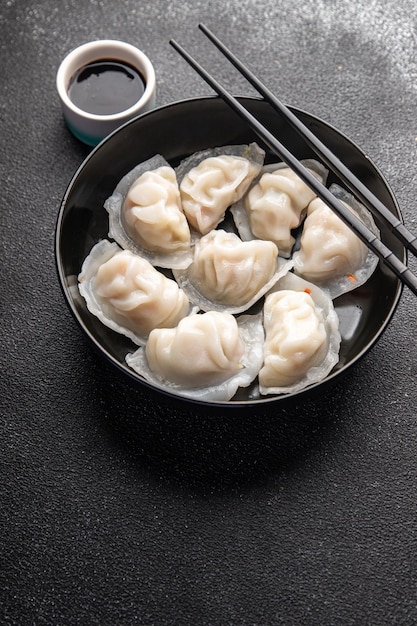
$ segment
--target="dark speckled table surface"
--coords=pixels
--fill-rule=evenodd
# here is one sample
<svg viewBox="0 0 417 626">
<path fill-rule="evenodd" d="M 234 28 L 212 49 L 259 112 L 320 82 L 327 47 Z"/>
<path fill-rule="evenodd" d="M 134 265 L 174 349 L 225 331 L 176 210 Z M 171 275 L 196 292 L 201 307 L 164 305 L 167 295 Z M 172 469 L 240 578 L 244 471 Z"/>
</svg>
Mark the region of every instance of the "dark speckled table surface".
<svg viewBox="0 0 417 626">
<path fill-rule="evenodd" d="M 406 289 L 389 327 L 375 346 L 328 395 L 316 399 L 302 417 L 290 413 L 275 419 L 230 419 L 157 412 L 153 404 L 92 352 L 64 302 L 54 266 L 54 231 L 59 206 L 69 180 L 89 152 L 65 127 L 55 87 L 55 76 L 60 60 L 74 46 L 96 38 L 119 38 L 142 47 L 156 67 L 158 105 L 212 92 L 168 45 L 170 37 L 203 55 L 210 69 L 237 94 L 251 93 L 243 80 L 204 42 L 196 26 L 201 21 L 211 27 L 285 101 L 327 120 L 356 142 L 374 161 L 391 185 L 408 227 L 417 229 L 417 46 L 414 1 L 242 0 L 155 0 L 149 2 L 98 0 L 2 0 L 0 11 L 1 86 L 0 93 L 1 384 L 0 391 L 0 624 L 18 626 L 129 625 L 417 625 L 417 418 L 416 299 Z"/>
</svg>

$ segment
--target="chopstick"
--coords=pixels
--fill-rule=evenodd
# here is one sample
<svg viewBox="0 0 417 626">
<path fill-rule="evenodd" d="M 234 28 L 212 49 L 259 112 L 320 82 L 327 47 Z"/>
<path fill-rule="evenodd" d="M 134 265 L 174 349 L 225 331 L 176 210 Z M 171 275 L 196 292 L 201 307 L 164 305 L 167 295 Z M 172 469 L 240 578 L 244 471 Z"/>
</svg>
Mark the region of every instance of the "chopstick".
<svg viewBox="0 0 417 626">
<path fill-rule="evenodd" d="M 321 183 L 281 142 L 248 111 L 238 99 L 233 96 L 213 77 L 179 44 L 171 38 L 170 44 L 225 102 L 242 118 L 269 149 L 273 152 L 298 174 L 298 175 L 344 222 L 381 260 L 413 293 L 417 296 L 417 278 L 405 264 L 358 218 Z M 304 126 L 297 129 L 304 135 Z M 379 214 L 377 208 L 373 206 L 374 211 Z M 207 28 L 203 27 L 205 33 L 209 32 Z M 330 159 L 331 152 L 327 155 Z M 333 164 L 333 158 L 329 161 Z M 397 232 L 395 226 L 393 232 Z"/>
<path fill-rule="evenodd" d="M 383 219 L 386 225 L 413 254 L 417 256 L 417 236 L 408 231 L 402 222 L 350 171 L 328 147 L 324 145 L 315 134 L 257 78 L 204 24 L 199 24 L 199 28 L 260 94 L 268 102 L 272 105 L 293 128 L 302 136 L 317 155 L 345 184 L 368 209 L 376 216 Z"/>
</svg>

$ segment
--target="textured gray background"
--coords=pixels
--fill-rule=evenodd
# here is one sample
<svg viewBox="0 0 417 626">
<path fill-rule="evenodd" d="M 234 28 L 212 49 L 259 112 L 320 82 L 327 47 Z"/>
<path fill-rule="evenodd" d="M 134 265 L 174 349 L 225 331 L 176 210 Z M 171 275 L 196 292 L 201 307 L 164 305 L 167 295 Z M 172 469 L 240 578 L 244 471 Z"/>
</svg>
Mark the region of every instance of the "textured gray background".
<svg viewBox="0 0 417 626">
<path fill-rule="evenodd" d="M 74 46 L 95 38 L 120 38 L 140 46 L 156 66 L 158 105 L 211 92 L 169 46 L 172 36 L 197 56 L 238 95 L 252 92 L 195 28 L 203 20 L 285 101 L 329 121 L 358 143 L 388 178 L 410 228 L 416 227 L 417 67 L 415 4 L 413 0 L 306 1 L 288 0 L 169 1 L 105 0 L 2 0 L 0 7 L 0 142 L 1 333 L 0 446 L 0 623 L 18 625 L 269 625 L 409 625 L 417 623 L 416 521 L 417 447 L 416 394 L 416 299 L 406 290 L 389 329 L 369 354 L 324 401 L 311 404 L 308 418 L 285 414 L 274 419 L 228 420 L 178 414 L 157 415 L 152 405 L 93 354 L 66 307 L 55 274 L 53 243 L 56 214 L 68 181 L 89 151 L 66 130 L 55 90 L 55 74 L 61 58 Z"/>
</svg>

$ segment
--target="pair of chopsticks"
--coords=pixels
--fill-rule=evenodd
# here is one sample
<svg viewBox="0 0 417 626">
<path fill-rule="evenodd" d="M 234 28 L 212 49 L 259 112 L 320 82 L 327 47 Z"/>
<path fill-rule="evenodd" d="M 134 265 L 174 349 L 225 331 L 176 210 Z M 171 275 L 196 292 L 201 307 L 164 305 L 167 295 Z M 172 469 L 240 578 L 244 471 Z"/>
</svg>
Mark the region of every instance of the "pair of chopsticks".
<svg viewBox="0 0 417 626">
<path fill-rule="evenodd" d="M 287 164 L 347 225 L 416 296 L 417 294 L 417 278 L 405 264 L 340 201 L 266 128 L 234 97 L 193 58 L 187 51 L 174 40 L 170 40 L 170 44 L 225 102 L 241 117 L 247 122 L 249 126 L 268 148 Z M 389 210 L 296 116 L 292 111 L 279 101 L 277 97 L 203 24 L 199 24 L 199 28 L 272 107 L 303 137 L 311 148 L 319 157 L 345 184 L 356 197 L 376 216 L 380 218 L 405 247 L 417 256 L 417 237 L 408 231 L 400 220 L 393 215 Z"/>
</svg>

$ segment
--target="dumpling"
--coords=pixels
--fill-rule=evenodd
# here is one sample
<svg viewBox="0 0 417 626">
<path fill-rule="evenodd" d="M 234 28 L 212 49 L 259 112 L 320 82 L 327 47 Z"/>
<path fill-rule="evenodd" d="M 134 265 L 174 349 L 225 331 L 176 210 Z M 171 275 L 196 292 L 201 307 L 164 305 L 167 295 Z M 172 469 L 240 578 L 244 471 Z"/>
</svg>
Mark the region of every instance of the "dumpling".
<svg viewBox="0 0 417 626">
<path fill-rule="evenodd" d="M 167 268 L 186 267 L 191 260 L 191 237 L 189 225 L 182 209 L 179 189 L 175 171 L 161 155 L 156 156 L 140 164 L 124 177 L 104 205 L 109 214 L 109 235 L 123 248 L 128 249 L 145 257 L 154 265 Z"/>
<path fill-rule="evenodd" d="M 184 250 L 188 250 L 190 246 L 190 232 L 186 218 L 181 208 L 180 195 L 174 169 L 168 166 L 162 166 L 154 170 L 142 174 L 133 184 L 130 188 L 125 199 L 122 212 L 127 232 L 131 234 L 132 238 L 151 251 L 164 253 Z"/>
<path fill-rule="evenodd" d="M 366 281 L 374 270 L 378 262 L 377 258 L 357 236 L 320 198 L 316 198 L 309 205 L 300 242 L 300 248 L 293 256 L 295 272 L 304 278 L 319 285 L 327 290 L 333 298 L 358 287 Z M 368 211 L 349 194 L 334 184 L 330 189 L 347 206 L 377 235 L 377 229 Z"/>
<path fill-rule="evenodd" d="M 183 210 L 187 217 L 188 221 L 195 230 L 202 234 L 206 234 L 220 223 L 223 219 L 227 208 L 240 199 L 259 172 L 264 159 L 264 152 L 255 143 L 248 146 L 233 146 L 195 153 L 188 159 L 181 163 L 177 170 Z"/>
<path fill-rule="evenodd" d="M 190 304 L 187 296 L 178 286 L 176 282 L 158 271 L 146 260 L 128 250 L 121 250 L 117 244 L 104 240 L 95 245 L 83 264 L 79 277 L 79 291 L 86 301 L 89 311 L 98 317 L 103 324 L 128 337 L 136 344 L 143 345 L 152 329 L 159 327 L 173 327 L 190 312 Z"/>
<path fill-rule="evenodd" d="M 203 310 L 218 310 L 236 314 L 246 310 L 266 293 L 280 277 L 290 270 L 292 263 L 278 258 L 278 250 L 275 244 L 269 241 L 253 240 L 244 242 L 234 233 L 220 229 L 212 231 L 200 239 L 195 246 L 193 263 L 185 270 L 173 272 L 178 283 L 184 290 L 191 301 Z"/>
<path fill-rule="evenodd" d="M 280 280 L 275 289 L 266 296 L 264 306 L 264 326 L 265 330 L 264 359 L 259 375 L 260 394 L 279 394 L 299 391 L 308 385 L 321 380 L 330 372 L 339 359 L 339 351 L 341 339 L 339 331 L 339 322 L 330 297 L 317 287 L 292 274 L 288 275 Z"/>
<path fill-rule="evenodd" d="M 256 377 L 262 362 L 263 329 L 260 315 L 236 318 L 230 314 L 212 311 L 201 314 L 195 314 L 181 320 L 175 329 L 156 329 L 151 332 L 145 348 L 140 348 L 134 353 L 126 356 L 126 362 L 138 373 L 144 376 L 148 381 L 185 396 L 207 401 L 226 401 L 232 398 L 239 387 L 248 387 Z"/>
<path fill-rule="evenodd" d="M 237 207 L 232 207 L 232 211 L 239 233 L 243 239 L 249 239 L 254 237 L 264 240 L 271 240 L 277 245 L 281 256 L 288 258 L 289 257 L 295 241 L 291 231 L 297 228 L 301 223 L 308 205 L 317 194 L 291 169 L 281 163 L 266 166 L 262 169 L 261 174 L 243 198 Z M 302 163 L 323 183 L 327 176 L 327 170 L 315 161 L 309 160 Z"/>
<path fill-rule="evenodd" d="M 199 387 L 208 383 L 218 384 L 236 374 L 241 368 L 241 361 L 245 351 L 245 346 L 239 334 L 236 320 L 232 315 L 215 312 L 209 312 L 204 314 L 191 316 L 185 323 L 179 323 L 176 329 L 159 329 L 150 334 L 146 347 L 146 356 L 151 370 L 163 380 L 167 380 L 184 387 Z"/>
</svg>

